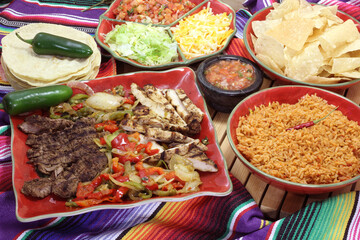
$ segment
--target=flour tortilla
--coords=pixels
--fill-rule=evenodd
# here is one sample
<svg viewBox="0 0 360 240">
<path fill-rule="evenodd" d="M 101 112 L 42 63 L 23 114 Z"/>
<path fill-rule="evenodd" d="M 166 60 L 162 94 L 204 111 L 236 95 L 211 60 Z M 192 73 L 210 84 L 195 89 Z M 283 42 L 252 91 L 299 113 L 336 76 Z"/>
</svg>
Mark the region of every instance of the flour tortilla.
<svg viewBox="0 0 360 240">
<path fill-rule="evenodd" d="M 7 80 L 15 90 L 19 90 L 31 88 L 36 87 L 40 87 L 50 85 L 37 82 L 33 82 L 29 83 L 25 81 L 21 81 L 21 80 L 14 76 L 4 63 L 2 56 L 1 58 L 1 64 L 4 71 L 3 71 L 5 75 L 5 80 Z M 73 78 L 69 80 L 69 81 L 73 80 L 77 81 L 95 79 L 99 71 L 99 67 L 95 66 L 87 75 L 76 78 Z M 63 81 L 65 82 L 61 82 L 51 83 L 54 84 L 66 84 L 67 81 Z"/>
<path fill-rule="evenodd" d="M 3 62 L 16 78 L 19 78 L 28 85 L 45 85 L 72 80 L 75 78 L 79 78 L 82 76 L 88 76 L 93 69 L 98 69 L 100 65 L 101 56 L 96 43 L 93 38 L 89 34 L 82 32 L 70 27 L 60 25 L 43 23 L 33 23 L 15 30 L 2 39 L 2 52 Z M 91 47 L 94 53 L 89 57 L 84 59 L 76 58 L 70 58 L 47 55 L 37 55 L 33 50 L 31 45 L 24 42 L 17 38 L 15 34 L 17 32 L 25 39 L 32 39 L 38 32 L 45 32 L 83 42 Z"/>
</svg>

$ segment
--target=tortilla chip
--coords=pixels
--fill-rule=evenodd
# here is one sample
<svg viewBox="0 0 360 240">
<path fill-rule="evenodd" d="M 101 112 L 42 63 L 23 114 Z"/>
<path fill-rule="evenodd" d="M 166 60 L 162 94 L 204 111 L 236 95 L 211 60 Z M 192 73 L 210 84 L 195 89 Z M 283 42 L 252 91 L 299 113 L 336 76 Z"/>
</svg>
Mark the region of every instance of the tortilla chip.
<svg viewBox="0 0 360 240">
<path fill-rule="evenodd" d="M 337 83 L 342 80 L 344 79 L 340 77 L 327 77 L 313 76 L 309 76 L 303 79 L 304 82 L 320 84 L 333 84 Z"/>
<path fill-rule="evenodd" d="M 353 58 L 349 57 L 347 58 L 344 57 L 340 58 L 334 58 L 333 61 L 332 70 L 331 72 L 335 74 L 340 73 L 351 71 L 356 69 L 360 67 L 360 58 Z"/>
<path fill-rule="evenodd" d="M 281 74 L 285 74 L 284 73 L 275 62 L 273 59 L 266 55 L 261 54 L 257 54 L 256 56 L 259 60 L 260 61 L 268 67 L 276 72 L 277 72 Z"/>
<path fill-rule="evenodd" d="M 358 77 L 358 73 L 360 70 L 359 60 L 360 56 L 360 34 L 355 23 L 351 20 L 344 21 L 337 16 L 337 6 L 312 5 L 304 0 L 285 0 L 280 4 L 274 3 L 274 10 L 270 12 L 264 21 L 256 23 L 256 32 L 260 37 L 254 41 L 255 53 L 260 61 L 261 59 L 265 65 L 279 73 L 283 72 L 285 76 L 301 81 L 328 84 L 335 83 L 341 81 L 347 81 Z"/>
<path fill-rule="evenodd" d="M 266 32 L 266 34 L 272 37 L 284 45 L 297 51 L 301 50 L 309 36 L 313 33 L 314 21 L 310 19 L 301 18 L 299 19 L 291 19 L 282 21 L 282 22 Z"/>
<path fill-rule="evenodd" d="M 321 47 L 327 52 L 332 52 L 337 48 L 347 43 L 353 42 L 356 39 L 360 37 L 360 35 L 356 27 L 356 26 L 352 20 L 347 20 L 347 21 L 341 24 L 332 27 L 321 36 L 320 36 L 319 40 L 321 44 Z"/>
<path fill-rule="evenodd" d="M 256 43 L 254 46 L 255 52 L 258 54 L 266 55 L 267 56 L 274 60 L 276 64 L 280 69 L 284 67 L 285 66 L 285 62 L 283 49 L 284 49 L 283 45 L 271 37 L 265 35 L 257 39 Z"/>
<path fill-rule="evenodd" d="M 333 52 L 333 56 L 336 57 L 338 57 L 344 55 L 346 53 L 347 53 L 360 50 L 360 38 L 358 38 L 348 44 L 345 44 L 339 47 Z"/>
<path fill-rule="evenodd" d="M 274 10 L 270 11 L 271 12 L 267 15 L 267 19 L 271 20 L 278 19 L 282 18 L 286 14 L 292 11 L 298 10 L 300 6 L 300 2 L 297 0 L 285 0 L 280 4 L 274 3 L 273 6 L 274 6 Z"/>
<path fill-rule="evenodd" d="M 277 25 L 281 23 L 282 20 L 280 19 L 275 19 L 277 20 L 260 21 L 256 21 L 252 22 L 252 28 L 254 33 L 256 37 L 260 37 L 264 35 L 265 35 L 266 31 L 267 31 L 272 28 L 272 27 Z"/>
<path fill-rule="evenodd" d="M 360 79 L 360 69 L 358 69 L 353 71 L 343 72 L 335 75 L 338 76 L 342 76 L 354 79 Z"/>
<path fill-rule="evenodd" d="M 298 55 L 293 57 L 291 61 L 286 65 L 285 74 L 290 77 L 300 80 L 304 79 L 310 76 L 314 76 L 318 74 L 320 69 L 323 64 L 323 57 L 320 51 L 318 41 L 310 44 Z"/>
</svg>

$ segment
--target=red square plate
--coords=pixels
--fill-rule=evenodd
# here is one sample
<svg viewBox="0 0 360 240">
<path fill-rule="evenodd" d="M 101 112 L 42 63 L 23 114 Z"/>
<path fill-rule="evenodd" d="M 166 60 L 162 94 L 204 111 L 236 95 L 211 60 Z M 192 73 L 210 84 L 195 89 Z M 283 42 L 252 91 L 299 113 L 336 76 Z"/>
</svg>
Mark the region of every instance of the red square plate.
<svg viewBox="0 0 360 240">
<path fill-rule="evenodd" d="M 17 126 L 24 121 L 25 116 L 11 116 L 12 135 L 11 148 L 12 146 L 13 168 L 13 184 L 16 201 L 16 215 L 19 221 L 26 222 L 38 220 L 44 218 L 70 216 L 96 210 L 107 209 L 121 209 L 134 207 L 148 203 L 156 202 L 177 201 L 182 201 L 200 196 L 224 196 L 230 194 L 232 190 L 232 184 L 227 169 L 226 162 L 218 144 L 216 134 L 204 100 L 195 82 L 195 73 L 191 68 L 185 67 L 166 71 L 150 72 L 141 72 L 119 75 L 92 80 L 86 83 L 96 92 L 105 90 L 121 84 L 128 90 L 131 83 L 135 82 L 140 86 L 147 84 L 152 84 L 156 87 L 163 88 L 183 88 L 189 97 L 202 111 L 206 113 L 201 125 L 202 129 L 201 133 L 196 137 L 200 139 L 208 137 L 209 141 L 207 155 L 217 164 L 219 171 L 215 173 L 210 173 L 200 172 L 201 179 L 203 183 L 200 188 L 201 191 L 168 197 L 157 197 L 140 201 L 128 201 L 121 203 L 115 203 L 102 204 L 85 208 L 71 208 L 65 206 L 65 200 L 56 197 L 51 195 L 43 199 L 36 199 L 27 197 L 21 193 L 21 189 L 25 181 L 38 177 L 32 165 L 27 164 L 28 159 L 25 152 L 30 148 L 25 143 L 27 135 L 20 131 Z"/>
</svg>

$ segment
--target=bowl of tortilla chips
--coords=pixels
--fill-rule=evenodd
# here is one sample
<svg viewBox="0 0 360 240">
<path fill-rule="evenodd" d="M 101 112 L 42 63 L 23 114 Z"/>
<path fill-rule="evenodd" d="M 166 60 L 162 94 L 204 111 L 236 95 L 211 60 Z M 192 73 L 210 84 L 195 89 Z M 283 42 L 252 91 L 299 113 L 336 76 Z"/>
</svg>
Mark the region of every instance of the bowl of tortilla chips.
<svg viewBox="0 0 360 240">
<path fill-rule="evenodd" d="M 244 30 L 244 41 L 246 48 L 252 57 L 259 65 L 269 78 L 289 84 L 298 84 L 331 89 L 344 89 L 360 82 L 360 22 L 345 13 L 337 10 L 337 6 L 327 6 L 309 3 L 304 0 L 285 0 L 281 4 L 275 3 L 271 6 L 260 10 L 249 19 Z"/>
</svg>

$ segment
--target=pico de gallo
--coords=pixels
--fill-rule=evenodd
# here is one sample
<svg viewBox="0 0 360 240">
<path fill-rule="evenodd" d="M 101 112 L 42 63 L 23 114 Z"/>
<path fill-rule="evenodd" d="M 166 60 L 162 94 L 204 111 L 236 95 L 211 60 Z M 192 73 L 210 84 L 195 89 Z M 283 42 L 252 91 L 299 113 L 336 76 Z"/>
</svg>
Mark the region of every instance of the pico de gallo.
<svg viewBox="0 0 360 240">
<path fill-rule="evenodd" d="M 119 5 L 114 11 L 115 16 L 116 14 L 116 19 L 121 20 L 137 22 L 159 24 L 168 25 L 175 21 L 181 17 L 196 6 L 193 2 L 186 0 L 124 0 L 120 1 Z"/>
<path fill-rule="evenodd" d="M 161 145 L 154 141 L 150 141 L 138 132 L 128 132 L 124 130 L 119 126 L 119 122 L 125 118 L 127 114 L 133 115 L 133 110 L 140 102 L 131 94 L 126 92 L 121 85 L 107 91 L 95 93 L 91 95 L 85 94 L 76 94 L 67 101 L 50 109 L 50 118 L 62 118 L 75 120 L 81 117 L 92 117 L 96 119 L 96 123 L 94 126 L 100 136 L 93 141 L 98 145 L 100 151 L 104 152 L 108 159 L 108 165 L 93 181 L 78 184 L 76 193 L 76 197 L 67 201 L 66 205 L 70 207 L 87 207 L 105 202 L 118 203 L 126 201 L 134 201 L 146 199 L 155 196 L 168 196 L 195 191 L 198 191 L 201 184 L 200 175 L 188 161 L 188 160 L 181 156 L 175 154 L 166 164 L 163 160 L 149 163 L 142 161 L 147 157 L 157 154 L 168 148 L 163 142 Z"/>
<path fill-rule="evenodd" d="M 220 60 L 207 68 L 204 72 L 205 77 L 208 82 L 216 87 L 226 90 L 241 90 L 246 88 L 253 84 L 255 80 L 255 76 L 254 69 L 250 64 L 236 60 Z"/>
</svg>

